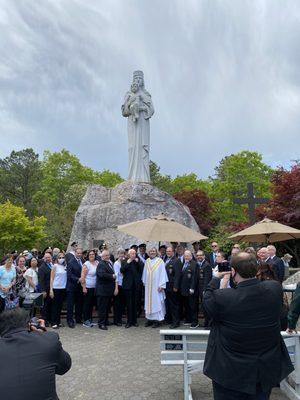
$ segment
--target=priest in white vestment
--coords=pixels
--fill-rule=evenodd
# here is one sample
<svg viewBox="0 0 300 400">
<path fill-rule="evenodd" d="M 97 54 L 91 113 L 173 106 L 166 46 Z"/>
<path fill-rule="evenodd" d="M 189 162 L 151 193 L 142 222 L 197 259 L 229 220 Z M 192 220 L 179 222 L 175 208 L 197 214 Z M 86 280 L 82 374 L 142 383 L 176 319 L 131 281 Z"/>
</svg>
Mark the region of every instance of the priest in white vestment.
<svg viewBox="0 0 300 400">
<path fill-rule="evenodd" d="M 145 287 L 145 313 L 147 321 L 146 326 L 158 327 L 160 321 L 164 320 L 166 312 L 165 305 L 165 290 L 168 279 L 165 267 L 165 264 L 161 258 L 157 256 L 157 250 L 153 247 L 149 252 L 149 258 L 145 261 L 142 279 L 143 283 Z"/>
</svg>

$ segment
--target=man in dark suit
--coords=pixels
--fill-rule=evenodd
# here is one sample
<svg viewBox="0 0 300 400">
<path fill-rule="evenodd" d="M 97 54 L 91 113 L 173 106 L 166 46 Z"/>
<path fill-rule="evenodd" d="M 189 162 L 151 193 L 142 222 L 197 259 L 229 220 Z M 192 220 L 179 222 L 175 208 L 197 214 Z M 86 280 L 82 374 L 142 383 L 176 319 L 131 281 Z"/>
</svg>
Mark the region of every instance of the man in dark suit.
<svg viewBox="0 0 300 400">
<path fill-rule="evenodd" d="M 149 258 L 149 256 L 146 252 L 146 244 L 143 243 L 138 246 L 138 250 L 137 255 L 139 258 L 143 263 L 144 265 L 145 261 Z"/>
<path fill-rule="evenodd" d="M 181 275 L 182 265 L 180 261 L 175 256 L 174 251 L 172 246 L 166 248 L 166 253 L 165 266 L 168 277 L 168 281 L 166 285 L 166 291 L 165 289 L 166 297 L 166 315 L 165 320 L 171 323 L 170 329 L 174 329 L 180 326 L 180 303 L 179 294 Z"/>
<path fill-rule="evenodd" d="M 166 245 L 160 245 L 159 248 L 159 257 L 165 262 L 167 258 L 166 251 L 166 247 L 167 249 Z"/>
<path fill-rule="evenodd" d="M 123 280 L 122 287 L 126 302 L 127 318 L 127 323 L 124 328 L 129 328 L 133 326 L 137 327 L 137 303 L 139 290 L 138 290 L 142 283 L 141 278 L 143 268 L 143 264 L 137 256 L 136 252 L 133 248 L 128 251 L 128 259 L 123 261 L 120 271 L 123 275 Z"/>
<path fill-rule="evenodd" d="M 182 268 L 180 284 L 180 291 L 182 298 L 185 317 L 185 325 L 191 325 L 191 328 L 198 328 L 198 298 L 199 294 L 198 281 L 198 270 L 196 262 L 192 258 L 192 254 L 188 249 L 184 253 L 184 260 Z"/>
<path fill-rule="evenodd" d="M 209 319 L 205 311 L 202 306 L 203 298 L 203 294 L 212 278 L 212 269 L 210 265 L 206 259 L 205 260 L 205 255 L 204 251 L 200 250 L 196 253 L 197 265 L 198 269 L 199 291 L 199 295 L 201 303 L 201 308 L 204 315 L 204 327 L 208 327 L 209 325 Z"/>
<path fill-rule="evenodd" d="M 69 262 L 74 259 L 76 250 L 78 246 L 78 244 L 75 240 L 74 242 L 72 242 L 70 247 L 71 247 L 70 251 L 68 251 L 65 255 L 65 259 L 67 266 Z"/>
<path fill-rule="evenodd" d="M 276 255 L 276 250 L 275 246 L 271 245 L 267 246 L 268 257 L 265 262 L 270 265 L 271 265 L 279 281 L 282 283 L 284 278 L 285 268 L 282 259 L 277 256 Z"/>
<path fill-rule="evenodd" d="M 216 261 L 217 255 L 217 254 L 219 251 L 219 246 L 217 242 L 215 241 L 214 240 L 211 244 L 211 247 L 212 251 L 206 255 L 208 256 L 206 257 L 208 262 L 211 266 L 213 269 L 217 264 L 217 259 Z"/>
<path fill-rule="evenodd" d="M 110 259 L 110 254 L 108 250 L 103 250 L 101 255 L 101 259 L 102 258 L 97 267 L 96 275 L 97 277 L 96 284 L 96 288 L 95 292 L 97 297 L 98 315 L 99 319 L 98 321 L 99 329 L 107 330 L 108 320 L 108 315 L 112 299 L 114 295 L 117 295 L 118 291 L 118 284 L 111 260 Z"/>
<path fill-rule="evenodd" d="M 73 316 L 74 304 L 75 306 L 75 317 L 76 323 L 82 323 L 83 299 L 83 293 L 80 278 L 81 280 L 81 274 L 83 262 L 82 261 L 82 249 L 77 246 L 74 257 L 70 260 L 67 266 L 67 283 L 66 287 L 67 299 L 67 322 L 69 327 L 74 329 L 75 325 Z"/>
<path fill-rule="evenodd" d="M 46 252 L 44 256 L 43 261 L 40 265 L 38 269 L 38 282 L 40 289 L 43 294 L 44 300 L 44 304 L 42 309 L 41 314 L 44 320 L 45 320 L 46 326 L 51 325 L 52 307 L 53 302 L 50 296 L 50 282 L 51 270 L 53 266 L 52 261 L 52 257 L 50 253 Z"/>
<path fill-rule="evenodd" d="M 0 370 L 0 388 L 1 398 L 7 400 L 21 400 L 25 399 L 40 400 L 58 400 L 55 385 L 55 374 L 64 375 L 71 367 L 71 359 L 68 353 L 64 351 L 58 337 L 57 333 L 53 332 L 33 331 L 29 331 L 29 320 L 28 313 L 23 309 L 20 308 L 12 310 L 6 311 L 0 314 L 0 358 L 4 363 Z"/>
<path fill-rule="evenodd" d="M 207 312 L 212 319 L 212 323 L 204 365 L 204 374 L 213 380 L 214 400 L 228 399 L 247 400 L 268 400 L 272 388 L 288 375 L 293 369 L 288 353 L 280 333 L 280 315 L 282 304 L 282 287 L 277 281 L 261 281 L 256 280 L 257 262 L 253 255 L 241 252 L 232 259 L 232 272 L 217 272 L 218 277 L 214 277 L 208 286 L 204 296 L 203 304 Z M 220 279 L 226 274 L 231 273 L 238 288 L 217 289 L 220 285 Z"/>
</svg>

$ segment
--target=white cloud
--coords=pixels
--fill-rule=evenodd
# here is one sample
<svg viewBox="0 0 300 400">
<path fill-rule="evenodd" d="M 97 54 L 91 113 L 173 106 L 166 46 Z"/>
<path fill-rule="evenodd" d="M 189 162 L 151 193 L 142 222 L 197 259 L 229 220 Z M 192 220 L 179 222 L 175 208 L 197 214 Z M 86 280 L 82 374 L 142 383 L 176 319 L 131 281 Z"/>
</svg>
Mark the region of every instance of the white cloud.
<svg viewBox="0 0 300 400">
<path fill-rule="evenodd" d="M 0 156 L 6 156 L 13 149 L 32 146 L 40 152 L 47 148 L 54 150 L 64 147 L 77 154 L 83 162 L 97 169 L 108 168 L 127 176 L 127 153 L 126 120 L 121 116 L 120 107 L 125 93 L 129 86 L 133 69 L 142 69 L 145 74 L 146 85 L 152 96 L 156 112 L 151 120 L 151 158 L 157 162 L 165 173 L 175 174 L 193 171 L 202 176 L 210 175 L 218 161 L 226 155 L 244 149 L 256 150 L 264 154 L 266 162 L 275 165 L 299 158 L 300 96 L 300 57 L 298 49 L 300 38 L 300 5 L 298 1 L 287 0 L 283 8 L 280 0 L 241 2 L 237 0 L 207 1 L 169 1 L 123 0 L 116 1 L 54 0 L 35 2 L 23 0 L 1 0 L 0 5 L 0 133 L 2 140 Z"/>
</svg>

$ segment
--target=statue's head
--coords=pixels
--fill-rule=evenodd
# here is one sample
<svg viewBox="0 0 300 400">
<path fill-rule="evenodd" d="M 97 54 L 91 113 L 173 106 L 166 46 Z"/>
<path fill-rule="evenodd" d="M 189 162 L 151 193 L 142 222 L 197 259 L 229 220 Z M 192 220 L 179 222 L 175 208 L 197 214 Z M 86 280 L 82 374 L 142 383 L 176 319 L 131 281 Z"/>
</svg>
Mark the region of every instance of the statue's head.
<svg viewBox="0 0 300 400">
<path fill-rule="evenodd" d="M 139 87 L 144 88 L 144 76 L 143 72 L 138 70 L 139 71 L 134 71 L 133 76 L 133 83 L 139 84 L 138 85 Z"/>
</svg>

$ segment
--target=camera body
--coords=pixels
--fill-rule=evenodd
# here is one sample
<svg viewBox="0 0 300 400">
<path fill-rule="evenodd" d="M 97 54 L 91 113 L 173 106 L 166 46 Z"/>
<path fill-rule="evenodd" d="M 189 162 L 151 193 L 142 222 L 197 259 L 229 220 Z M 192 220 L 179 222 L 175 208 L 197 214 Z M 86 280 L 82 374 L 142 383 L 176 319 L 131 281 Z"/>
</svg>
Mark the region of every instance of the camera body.
<svg viewBox="0 0 300 400">
<path fill-rule="evenodd" d="M 46 331 L 46 328 L 40 325 L 39 321 L 37 317 L 32 317 L 34 318 L 31 318 L 30 322 L 30 326 L 43 331 Z"/>
<path fill-rule="evenodd" d="M 231 271 L 231 267 L 229 262 L 227 261 L 223 261 L 222 263 L 218 264 L 218 271 L 221 272 L 227 272 Z"/>
</svg>

